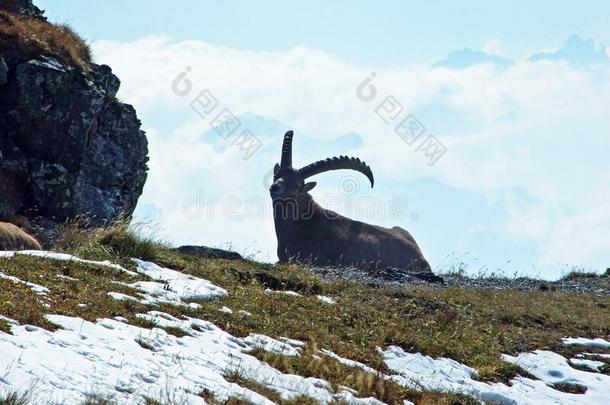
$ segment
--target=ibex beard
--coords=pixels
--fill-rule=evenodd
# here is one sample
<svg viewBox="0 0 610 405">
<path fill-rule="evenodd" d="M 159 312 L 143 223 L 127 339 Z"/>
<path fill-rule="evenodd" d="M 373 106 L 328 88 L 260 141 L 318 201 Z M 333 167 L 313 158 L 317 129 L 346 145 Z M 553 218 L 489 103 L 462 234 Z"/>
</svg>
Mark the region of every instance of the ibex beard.
<svg viewBox="0 0 610 405">
<path fill-rule="evenodd" d="M 369 269 L 397 268 L 404 271 L 418 273 L 428 273 L 433 277 L 430 266 L 413 237 L 405 230 L 399 227 L 386 228 L 350 219 L 323 208 L 317 204 L 309 193 L 315 186 L 315 182 L 304 182 L 310 177 L 328 171 L 343 169 L 355 170 L 365 175 L 373 188 L 374 182 L 373 172 L 366 163 L 357 158 L 341 156 L 319 161 L 299 169 L 292 168 L 292 145 L 293 131 L 288 131 L 284 136 L 280 163 L 274 166 L 274 181 L 269 190 L 273 204 L 275 228 L 278 244 L 277 254 L 280 262 L 298 262 L 321 266 L 355 267 Z"/>
</svg>

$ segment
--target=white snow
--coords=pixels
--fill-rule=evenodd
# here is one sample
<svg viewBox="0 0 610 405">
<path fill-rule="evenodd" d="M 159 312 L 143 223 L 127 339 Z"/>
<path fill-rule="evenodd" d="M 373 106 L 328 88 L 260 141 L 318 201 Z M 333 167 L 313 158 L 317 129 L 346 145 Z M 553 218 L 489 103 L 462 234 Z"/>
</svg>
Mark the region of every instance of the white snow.
<svg viewBox="0 0 610 405">
<path fill-rule="evenodd" d="M 116 300 L 123 301 L 129 301 L 140 302 L 141 300 L 135 297 L 125 294 L 117 292 L 108 292 L 109 296 Z"/>
<path fill-rule="evenodd" d="M 573 358 L 569 360 L 571 364 L 576 366 L 585 367 L 593 371 L 599 371 L 600 368 L 605 365 L 605 363 L 601 361 L 597 361 L 593 360 L 576 358 Z"/>
<path fill-rule="evenodd" d="M 580 338 L 582 337 L 574 338 L 569 337 L 562 339 L 563 343 L 567 345 L 578 345 L 603 349 L 610 349 L 610 342 L 601 338 L 590 339 L 586 338 Z"/>
<path fill-rule="evenodd" d="M 17 277 L 13 276 L 7 275 L 4 273 L 0 272 L 0 278 L 9 280 L 15 283 L 23 284 L 29 287 L 31 290 L 40 295 L 45 295 L 49 293 L 50 291 L 49 289 L 43 286 L 33 283 L 25 281 Z"/>
<path fill-rule="evenodd" d="M 144 397 L 168 399 L 175 403 L 203 404 L 205 400 L 199 394 L 206 388 L 221 402 L 233 396 L 255 404 L 272 404 L 269 400 L 250 390 L 225 380 L 224 375 L 238 373 L 241 378 L 254 380 L 277 392 L 281 397 L 288 400 L 303 395 L 310 397 L 321 403 L 343 400 L 353 404 L 380 404 L 373 398 L 358 399 L 354 394 L 344 390 L 334 394 L 329 383 L 324 380 L 284 374 L 246 353 L 258 347 L 283 356 L 299 356 L 304 342 L 286 338 L 281 341 L 264 335 L 252 334 L 245 338 L 234 337 L 207 321 L 186 317 L 179 319 L 169 314 L 157 311 L 137 315 L 154 323 L 157 327 L 150 330 L 127 324 L 127 318 L 101 319 L 94 323 L 78 318 L 48 314 L 48 319 L 62 328 L 53 332 L 31 325 L 22 325 L 6 317 L 0 318 L 11 326 L 13 335 L 0 333 L 0 396 L 30 389 L 34 403 L 79 403 L 92 395 L 103 398 L 111 398 L 118 403 L 144 404 Z M 122 283 L 139 291 L 141 298 L 117 292 L 107 293 L 115 299 L 154 303 L 165 302 L 199 308 L 199 304 L 185 301 L 212 299 L 227 295 L 227 291 L 206 280 L 165 268 L 152 263 L 134 259 L 138 271 L 154 280 Z M 68 260 L 112 267 L 135 274 L 111 263 L 83 260 L 70 255 L 28 251 L 16 253 L 57 260 Z M 166 333 L 161 327 L 171 327 L 183 330 L 187 336 L 177 337 Z M 15 277 L 2 274 L 14 282 L 26 282 Z M 30 287 L 43 291 L 44 287 L 28 283 Z M 13 257 L 15 252 L 5 253 L 1 257 Z M 300 295 L 292 292 L 282 292 L 291 295 Z"/>
<path fill-rule="evenodd" d="M 610 354 L 600 353 L 583 353 L 580 355 L 585 356 L 597 356 L 602 358 L 606 358 L 610 359 Z"/>
<path fill-rule="evenodd" d="M 382 374 L 373 368 L 366 365 L 362 363 L 352 360 L 344 358 L 327 349 L 320 349 L 319 352 L 338 361 L 340 363 L 345 365 L 349 367 L 354 367 L 359 368 L 366 372 L 373 374 Z"/>
<path fill-rule="evenodd" d="M 610 392 L 610 376 L 577 370 L 570 366 L 567 359 L 553 352 L 540 350 L 515 356 L 503 355 L 504 360 L 518 365 L 539 379 L 534 380 L 519 376 L 510 381 L 510 385 L 499 383 L 486 383 L 475 380 L 476 370 L 453 360 L 442 358 L 436 359 L 416 353 L 406 353 L 400 347 L 391 346 L 384 350 L 380 350 L 388 367 L 399 374 L 388 377 L 407 387 L 465 393 L 487 402 L 512 405 L 521 404 L 605 404 Z M 587 387 L 585 394 L 575 394 L 565 393 L 554 389 L 546 384 L 557 384 L 560 383 L 577 384 Z"/>
<path fill-rule="evenodd" d="M 154 302 L 173 302 L 200 301 L 213 299 L 228 295 L 227 291 L 211 283 L 207 280 L 196 277 L 170 269 L 162 267 L 154 263 L 144 261 L 137 259 L 133 259 L 137 266 L 138 272 L 146 275 L 156 281 L 142 281 L 131 284 L 130 285 L 146 295 L 148 299 Z"/>
<path fill-rule="evenodd" d="M 48 315 L 49 320 L 64 328 L 51 332 L 37 327 L 12 325 L 13 335 L 0 333 L 0 395 L 33 386 L 34 403 L 80 403 L 90 394 L 111 398 L 118 403 L 142 404 L 144 395 L 154 398 L 172 398 L 176 403 L 203 404 L 204 400 L 197 395 L 205 388 L 222 402 L 232 396 L 240 397 L 254 404 L 272 404 L 269 400 L 256 393 L 224 379 L 226 373 L 237 373 L 243 378 L 254 380 L 277 392 L 283 398 L 288 400 L 300 395 L 307 395 L 322 403 L 345 399 L 354 404 L 379 404 L 373 399 L 358 399 L 345 392 L 334 394 L 329 391 L 329 383 L 323 380 L 282 373 L 246 353 L 254 348 L 247 341 L 230 335 L 209 322 L 195 318 L 178 319 L 168 314 L 157 312 L 142 314 L 160 325 L 176 327 L 188 331 L 189 336 L 175 337 L 158 328 L 148 330 L 111 319 L 101 319 L 96 323 L 66 316 Z"/>
<path fill-rule="evenodd" d="M 329 297 L 321 295 L 317 295 L 316 297 L 321 301 L 324 303 L 334 305 L 332 304 L 336 304 L 336 301 L 333 299 Z"/>
<path fill-rule="evenodd" d="M 566 359 L 560 355 L 549 351 L 538 350 L 531 353 L 524 353 L 514 357 L 504 355 L 505 360 L 519 365 L 538 378 L 547 383 L 554 384 L 574 384 L 583 386 L 587 388 L 586 394 L 563 394 L 566 399 L 570 397 L 570 403 L 605 404 L 610 394 L 610 376 L 602 374 L 578 370 L 571 367 Z"/>
<path fill-rule="evenodd" d="M 298 340 L 285 337 L 280 337 L 279 339 L 290 345 L 294 347 L 301 348 L 305 346 L 305 342 Z"/>
<path fill-rule="evenodd" d="M 264 291 L 267 293 L 275 293 L 284 294 L 290 296 L 299 297 L 303 296 L 301 294 L 294 291 L 275 290 L 273 290 L 268 288 Z"/>
<path fill-rule="evenodd" d="M 233 310 L 228 307 L 224 306 L 220 308 L 219 311 L 224 313 L 231 314 L 233 313 Z"/>
<path fill-rule="evenodd" d="M 137 271 L 157 281 L 139 281 L 132 283 L 119 283 L 122 285 L 135 289 L 140 293 L 141 297 L 136 297 L 116 292 L 109 292 L 108 294 L 115 299 L 135 301 L 149 305 L 157 305 L 163 303 L 167 303 L 182 306 L 189 306 L 195 309 L 200 308 L 199 303 L 187 301 L 198 301 L 209 300 L 219 298 L 227 295 L 227 291 L 224 289 L 211 283 L 207 280 L 196 277 L 170 269 L 159 266 L 154 263 L 144 261 L 137 259 L 133 259 L 137 266 Z"/>
<path fill-rule="evenodd" d="M 251 334 L 242 340 L 254 348 L 259 348 L 271 353 L 287 356 L 299 356 L 301 351 L 301 347 L 296 347 L 288 343 L 281 342 L 265 335 L 257 334 Z"/>
<path fill-rule="evenodd" d="M 131 275 L 135 275 L 137 274 L 117 264 L 112 263 L 109 261 L 98 261 L 82 259 L 69 254 L 34 250 L 24 250 L 22 251 L 6 251 L 0 252 L 0 257 L 5 258 L 10 258 L 19 255 L 32 256 L 46 259 L 62 261 L 69 261 L 112 268 L 126 273 Z"/>
</svg>

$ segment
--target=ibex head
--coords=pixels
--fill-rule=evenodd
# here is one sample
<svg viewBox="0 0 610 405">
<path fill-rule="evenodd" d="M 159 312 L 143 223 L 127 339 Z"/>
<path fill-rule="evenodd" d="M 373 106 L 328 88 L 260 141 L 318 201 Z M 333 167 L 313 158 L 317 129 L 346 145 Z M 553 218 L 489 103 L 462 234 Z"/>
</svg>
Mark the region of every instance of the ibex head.
<svg viewBox="0 0 610 405">
<path fill-rule="evenodd" d="M 270 193 L 274 202 L 283 200 L 298 201 L 311 190 L 315 187 L 316 182 L 311 182 L 305 183 L 305 180 L 315 175 L 328 171 L 343 169 L 349 169 L 357 171 L 365 175 L 371 181 L 371 188 L 374 184 L 374 179 L 373 174 L 369 166 L 357 158 L 341 156 L 318 161 L 297 170 L 292 167 L 292 145 L 293 131 L 288 131 L 284 136 L 280 163 L 275 165 L 274 170 L 274 181 L 270 188 Z"/>
</svg>

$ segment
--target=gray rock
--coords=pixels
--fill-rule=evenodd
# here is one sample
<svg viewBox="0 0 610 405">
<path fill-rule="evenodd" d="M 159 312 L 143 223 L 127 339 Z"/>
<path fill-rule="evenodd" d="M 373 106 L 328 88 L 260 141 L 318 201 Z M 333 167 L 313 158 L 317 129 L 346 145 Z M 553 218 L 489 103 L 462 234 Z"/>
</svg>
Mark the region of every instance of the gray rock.
<svg viewBox="0 0 610 405">
<path fill-rule="evenodd" d="M 207 258 L 215 258 L 235 260 L 242 259 L 242 256 L 238 253 L 221 249 L 207 247 L 205 246 L 193 246 L 187 245 L 185 246 L 181 246 L 176 249 L 179 253 L 190 255 Z"/>
<path fill-rule="evenodd" d="M 0 86 L 2 86 L 7 83 L 8 65 L 7 67 L 6 63 L 2 57 L 0 55 Z"/>
<path fill-rule="evenodd" d="M 24 158 L 10 159 L 6 159 L 0 149 L 0 217 L 5 218 L 10 216 L 19 211 L 22 206 L 26 191 L 24 185 L 27 180 L 27 163 Z"/>
<path fill-rule="evenodd" d="M 92 65 L 90 72 L 84 72 L 66 65 L 53 57 L 44 56 L 24 61 L 15 52 L 5 55 L 5 64 L 13 73 L 0 89 L 0 216 L 22 215 L 31 219 L 42 218 L 58 222 L 77 217 L 86 220 L 93 226 L 110 222 L 120 215 L 130 215 L 134 210 L 146 180 L 148 155 L 147 140 L 132 106 L 118 102 L 115 96 L 121 83 L 108 66 Z M 38 220 L 43 227 L 49 222 Z"/>
</svg>

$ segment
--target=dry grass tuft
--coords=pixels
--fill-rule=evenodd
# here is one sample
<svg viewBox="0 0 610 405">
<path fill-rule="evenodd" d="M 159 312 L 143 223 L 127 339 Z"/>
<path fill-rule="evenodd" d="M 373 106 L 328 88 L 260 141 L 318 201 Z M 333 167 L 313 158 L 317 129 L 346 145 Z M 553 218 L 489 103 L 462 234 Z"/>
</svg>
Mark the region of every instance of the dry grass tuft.
<svg viewBox="0 0 610 405">
<path fill-rule="evenodd" d="M 83 70 L 88 71 L 91 63 L 91 52 L 89 46 L 76 33 L 70 26 L 63 24 L 56 25 L 42 20 L 23 16 L 5 11 L 0 11 L 0 49 L 12 47 L 10 42 L 16 41 L 22 49 L 28 51 L 31 57 L 42 55 L 55 56 L 69 65 Z"/>
<path fill-rule="evenodd" d="M 167 245 L 146 232 L 149 224 L 131 224 L 129 220 L 122 217 L 106 226 L 95 228 L 88 227 L 85 221 L 78 219 L 67 222 L 60 227 L 60 235 L 55 247 L 59 251 L 68 252 L 97 259 L 114 259 L 137 258 L 149 261 L 157 260 L 161 252 Z"/>
</svg>

